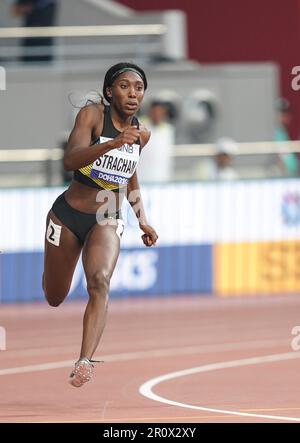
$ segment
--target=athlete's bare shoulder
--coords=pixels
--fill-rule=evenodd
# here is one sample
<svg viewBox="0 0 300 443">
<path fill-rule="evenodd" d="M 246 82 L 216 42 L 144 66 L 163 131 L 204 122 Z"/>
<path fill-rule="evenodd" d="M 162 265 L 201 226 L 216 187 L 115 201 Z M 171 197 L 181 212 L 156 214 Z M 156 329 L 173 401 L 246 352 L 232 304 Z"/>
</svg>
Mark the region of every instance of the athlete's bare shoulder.
<svg viewBox="0 0 300 443">
<path fill-rule="evenodd" d="M 151 135 L 151 131 L 143 124 L 141 122 L 140 127 L 141 134 L 140 132 L 141 146 L 142 148 L 147 144 L 149 140 Z"/>
<path fill-rule="evenodd" d="M 89 146 L 92 141 L 99 136 L 97 135 L 95 136 L 97 129 L 101 125 L 102 127 L 104 118 L 103 115 L 104 106 L 101 104 L 98 105 L 94 104 L 81 108 L 76 117 L 74 126 L 70 134 L 68 141 L 67 152 L 78 146 Z"/>
<path fill-rule="evenodd" d="M 91 127 L 95 127 L 103 120 L 104 110 L 104 106 L 102 103 L 98 104 L 94 103 L 92 103 L 83 107 L 78 113 L 76 119 L 76 123 L 82 124 L 86 124 Z"/>
</svg>

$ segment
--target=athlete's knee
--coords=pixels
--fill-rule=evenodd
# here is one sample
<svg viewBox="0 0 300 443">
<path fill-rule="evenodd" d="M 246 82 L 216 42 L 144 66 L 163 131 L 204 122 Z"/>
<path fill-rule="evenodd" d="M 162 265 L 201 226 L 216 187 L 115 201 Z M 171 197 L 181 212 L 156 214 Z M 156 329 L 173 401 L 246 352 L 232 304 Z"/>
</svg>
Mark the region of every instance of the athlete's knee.
<svg viewBox="0 0 300 443">
<path fill-rule="evenodd" d="M 62 300 L 51 299 L 46 296 L 46 299 L 48 303 L 51 307 L 58 307 L 62 302 Z"/>
<path fill-rule="evenodd" d="M 110 277 L 107 272 L 101 271 L 97 271 L 89 277 L 87 279 L 87 289 L 90 296 L 96 296 L 107 297 L 109 289 L 110 281 Z"/>
<path fill-rule="evenodd" d="M 65 283 L 61 284 L 53 283 L 53 281 L 46 277 L 45 273 L 43 273 L 42 282 L 42 287 L 44 292 L 45 298 L 49 305 L 53 307 L 58 307 L 64 300 L 68 294 L 70 287 L 70 285 Z"/>
<path fill-rule="evenodd" d="M 52 307 L 57 307 L 62 303 L 65 298 L 67 294 L 63 293 L 59 293 L 56 291 L 52 291 L 54 292 L 45 289 L 43 286 L 45 298 L 48 304 Z"/>
</svg>

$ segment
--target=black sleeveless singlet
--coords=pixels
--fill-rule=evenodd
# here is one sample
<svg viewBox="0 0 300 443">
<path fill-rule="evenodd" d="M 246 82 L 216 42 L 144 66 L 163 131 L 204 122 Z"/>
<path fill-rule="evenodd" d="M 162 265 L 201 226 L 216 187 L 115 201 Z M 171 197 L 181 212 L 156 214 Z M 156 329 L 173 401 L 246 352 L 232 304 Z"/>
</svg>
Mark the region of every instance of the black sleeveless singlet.
<svg viewBox="0 0 300 443">
<path fill-rule="evenodd" d="M 121 188 L 127 186 L 129 180 L 135 172 L 139 160 L 140 152 L 140 141 L 132 145 L 125 144 L 119 148 L 113 149 L 101 156 L 92 163 L 75 171 L 73 176 L 75 180 L 86 185 L 94 188 L 117 191 Z M 104 120 L 102 133 L 98 140 L 92 143 L 91 148 L 97 144 L 116 138 L 121 133 L 114 127 L 110 113 L 110 106 L 104 106 Z M 136 125 L 139 129 L 139 120 L 134 116 L 132 120 L 132 125 Z"/>
</svg>

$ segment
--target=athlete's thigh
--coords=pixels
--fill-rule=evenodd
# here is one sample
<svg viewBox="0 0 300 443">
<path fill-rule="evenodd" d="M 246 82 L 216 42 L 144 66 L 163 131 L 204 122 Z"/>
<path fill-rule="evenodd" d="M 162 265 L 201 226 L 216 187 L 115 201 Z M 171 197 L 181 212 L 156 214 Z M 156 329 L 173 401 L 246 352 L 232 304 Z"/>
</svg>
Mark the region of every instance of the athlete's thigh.
<svg viewBox="0 0 300 443">
<path fill-rule="evenodd" d="M 43 286 L 46 294 L 51 296 L 51 294 L 67 294 L 71 285 L 73 274 L 81 252 L 82 246 L 75 234 L 66 227 L 55 215 L 51 209 L 47 217 L 45 241 L 44 269 Z"/>
<path fill-rule="evenodd" d="M 82 257 L 83 265 L 87 280 L 91 277 L 100 272 L 101 274 L 110 279 L 118 259 L 120 248 L 120 236 L 119 231 L 123 231 L 123 222 L 121 221 L 114 220 L 109 222 L 109 224 L 101 225 L 97 224 L 93 226 L 86 239 L 83 249 Z"/>
</svg>

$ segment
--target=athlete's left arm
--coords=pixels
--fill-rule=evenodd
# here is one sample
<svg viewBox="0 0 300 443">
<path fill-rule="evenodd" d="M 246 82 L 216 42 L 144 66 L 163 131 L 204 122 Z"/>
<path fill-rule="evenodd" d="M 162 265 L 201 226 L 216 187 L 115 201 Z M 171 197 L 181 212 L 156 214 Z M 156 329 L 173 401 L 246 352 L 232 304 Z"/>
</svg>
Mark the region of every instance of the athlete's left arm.
<svg viewBox="0 0 300 443">
<path fill-rule="evenodd" d="M 150 138 L 151 134 L 151 132 L 141 123 L 140 122 L 139 129 L 141 131 L 140 136 L 141 149 L 143 149 L 148 142 Z"/>
<path fill-rule="evenodd" d="M 140 228 L 144 233 L 142 236 L 143 243 L 147 246 L 151 246 L 155 244 L 158 238 L 156 231 L 148 224 L 144 208 L 136 170 L 135 172 L 129 181 L 127 189 L 127 198 L 135 214 L 139 221 Z M 141 137 L 140 135 L 141 143 L 141 148 L 143 148 L 149 140 L 150 136 L 150 132 L 147 130 L 141 127 Z"/>
</svg>

